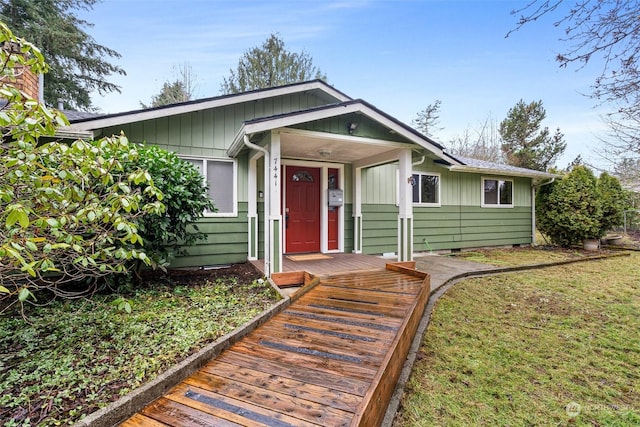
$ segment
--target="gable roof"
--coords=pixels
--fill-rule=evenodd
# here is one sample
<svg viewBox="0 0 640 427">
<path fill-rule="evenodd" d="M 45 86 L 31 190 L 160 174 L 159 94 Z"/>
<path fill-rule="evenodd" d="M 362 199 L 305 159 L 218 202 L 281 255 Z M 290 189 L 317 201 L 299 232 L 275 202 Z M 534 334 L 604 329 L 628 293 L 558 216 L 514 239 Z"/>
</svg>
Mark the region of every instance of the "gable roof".
<svg viewBox="0 0 640 427">
<path fill-rule="evenodd" d="M 97 117 L 87 117 L 70 120 L 72 127 L 79 130 L 91 130 L 175 115 L 251 101 L 259 100 L 264 98 L 303 92 L 314 92 L 326 98 L 328 103 L 343 102 L 352 99 L 320 79 L 316 80 L 257 90 L 235 94 L 225 95 L 163 106 L 105 115 Z"/>
<path fill-rule="evenodd" d="M 424 148 L 441 158 L 453 164 L 462 164 L 457 160 L 446 153 L 443 146 L 419 132 L 363 100 L 356 99 L 343 102 L 288 113 L 248 120 L 243 123 L 227 152 L 230 157 L 236 157 L 244 147 L 244 136 L 279 128 L 287 127 L 312 121 L 330 118 L 353 113 L 359 113 L 364 115 L 386 127 L 391 131 Z"/>
<path fill-rule="evenodd" d="M 413 143 L 425 149 L 441 159 L 444 165 L 454 171 L 482 173 L 545 179 L 557 177 L 558 175 L 449 154 L 444 146 L 365 101 L 361 99 L 354 99 L 319 79 L 234 94 L 201 99 L 157 107 L 104 115 L 86 114 L 75 112 L 67 116 L 72 126 L 59 129 L 60 135 L 86 136 L 87 132 L 98 129 L 166 117 L 273 97 L 299 93 L 312 92 L 326 100 L 326 105 L 282 114 L 252 119 L 243 122 L 227 152 L 230 157 L 236 157 L 244 147 L 244 136 L 271 130 L 353 113 L 360 113 Z"/>
<path fill-rule="evenodd" d="M 60 110 L 67 118 L 71 122 L 85 120 L 93 119 L 104 116 L 104 114 L 88 112 L 77 111 L 73 110 Z"/>
</svg>

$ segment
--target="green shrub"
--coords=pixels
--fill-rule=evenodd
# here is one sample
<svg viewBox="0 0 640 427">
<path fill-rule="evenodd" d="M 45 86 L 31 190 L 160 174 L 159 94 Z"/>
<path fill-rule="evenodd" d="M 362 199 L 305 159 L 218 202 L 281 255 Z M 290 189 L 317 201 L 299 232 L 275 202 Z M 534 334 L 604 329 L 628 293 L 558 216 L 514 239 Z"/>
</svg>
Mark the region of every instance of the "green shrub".
<svg viewBox="0 0 640 427">
<path fill-rule="evenodd" d="M 586 239 L 599 239 L 614 227 L 620 225 L 623 220 L 623 212 L 628 204 L 628 199 L 617 178 L 604 172 L 598 180 L 591 170 L 584 166 L 576 166 L 571 172 L 561 179 L 549 185 L 543 186 L 539 189 L 536 198 L 536 210 L 537 226 L 539 230 L 550 238 L 552 242 L 562 246 L 570 246 L 580 243 Z"/>
<path fill-rule="evenodd" d="M 541 187 L 536 197 L 536 216 L 538 229 L 550 238 L 552 242 L 562 246 L 570 246 L 581 242 L 586 239 L 601 237 L 601 229 L 602 209 L 597 186 L 597 180 L 591 170 L 583 166 L 577 166 L 563 178 L 549 185 Z"/>
<path fill-rule="evenodd" d="M 123 172 L 123 163 L 136 164 L 138 156 L 136 149 L 122 136 L 90 141 L 79 140 L 70 144 L 57 142 L 44 143 L 39 137 L 54 137 L 59 126 L 69 124 L 63 115 L 40 104 L 15 87 L 15 73 L 26 66 L 39 73 L 48 70 L 42 54 L 31 44 L 14 36 L 4 24 L 0 22 L 0 98 L 3 102 L 0 118 L 0 214 L 0 314 L 14 303 L 34 300 L 36 291 L 45 289 L 58 296 L 73 297 L 93 290 L 98 278 L 118 274 L 128 274 L 132 260 L 148 263 L 136 222 L 146 215 L 158 215 L 165 209 L 160 200 L 163 196 L 154 186 L 149 174 L 138 167 Z"/>
<path fill-rule="evenodd" d="M 45 289 L 59 296 L 75 296 L 92 290 L 98 278 L 116 274 L 127 275 L 132 260 L 149 263 L 136 223 L 147 215 L 159 215 L 164 209 L 159 200 L 162 196 L 154 186 L 148 173 L 141 169 L 123 174 L 121 160 L 107 157 L 106 153 L 119 152 L 119 158 L 135 161 L 138 151 L 122 136 L 93 141 L 77 141 L 71 144 L 52 142 L 40 145 L 23 141 L 13 141 L 0 149 L 0 297 L 17 298 L 21 303 L 34 296 L 34 291 Z M 69 284 L 75 286 L 70 292 Z"/>
<path fill-rule="evenodd" d="M 607 234 L 606 232 L 622 225 L 624 220 L 624 210 L 629 208 L 629 198 L 627 192 L 624 191 L 618 179 L 605 172 L 601 174 L 598 180 L 598 190 L 602 206 L 601 235 Z"/>
<path fill-rule="evenodd" d="M 196 222 L 203 214 L 205 210 L 216 211 L 208 196 L 207 187 L 199 171 L 192 163 L 180 159 L 176 154 L 154 146 L 141 145 L 138 149 L 141 158 L 135 163 L 130 163 L 125 167 L 134 170 L 139 167 L 148 171 L 156 187 L 163 193 L 165 210 L 162 214 L 149 215 L 139 218 L 137 222 L 139 231 L 144 241 L 145 250 L 157 266 L 162 268 L 167 265 L 172 254 L 181 255 L 186 252 L 185 247 L 195 244 L 199 240 L 205 239 L 206 235 L 199 231 Z"/>
</svg>

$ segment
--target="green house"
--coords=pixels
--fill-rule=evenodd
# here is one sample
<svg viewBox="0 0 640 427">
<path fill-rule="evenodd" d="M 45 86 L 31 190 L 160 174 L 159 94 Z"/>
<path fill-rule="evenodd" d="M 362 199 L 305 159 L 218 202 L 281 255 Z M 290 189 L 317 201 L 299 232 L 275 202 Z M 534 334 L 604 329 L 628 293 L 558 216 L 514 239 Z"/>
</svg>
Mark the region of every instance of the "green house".
<svg viewBox="0 0 640 427">
<path fill-rule="evenodd" d="M 265 274 L 282 271 L 283 254 L 315 252 L 336 253 L 393 254 L 400 261 L 411 260 L 416 252 L 428 250 L 452 250 L 475 247 L 530 244 L 534 237 L 534 193 L 536 185 L 554 176 L 546 173 L 453 156 L 447 153 L 443 146 L 363 100 L 353 99 L 322 81 L 307 82 L 141 110 L 72 120 L 71 130 L 90 132 L 96 137 L 124 132 L 132 141 L 154 144 L 171 151 L 200 168 L 217 209 L 216 213 L 205 213 L 199 227 L 209 238 L 188 250 L 189 255 L 175 258 L 173 267 L 215 265 L 265 259 Z"/>
</svg>

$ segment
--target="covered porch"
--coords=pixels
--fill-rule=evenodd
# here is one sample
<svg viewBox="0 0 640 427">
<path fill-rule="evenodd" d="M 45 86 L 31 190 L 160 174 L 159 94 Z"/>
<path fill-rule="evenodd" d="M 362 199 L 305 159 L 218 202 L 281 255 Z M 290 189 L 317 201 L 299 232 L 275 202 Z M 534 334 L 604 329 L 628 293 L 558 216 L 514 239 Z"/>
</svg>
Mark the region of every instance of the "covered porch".
<svg viewBox="0 0 640 427">
<path fill-rule="evenodd" d="M 362 174 L 364 169 L 391 163 L 398 164 L 397 194 L 398 198 L 397 245 L 396 257 L 391 261 L 410 261 L 413 257 L 412 163 L 414 150 L 422 159 L 426 154 L 435 158 L 449 157 L 435 143 L 362 101 L 356 100 L 313 110 L 245 122 L 227 152 L 230 157 L 236 157 L 243 151 L 248 153 L 247 187 L 248 191 L 248 260 L 256 263 L 266 276 L 279 272 L 324 269 L 322 259 L 316 259 L 308 266 L 291 258 L 291 254 L 320 253 L 329 256 L 324 261 L 328 269 L 335 268 L 344 255 L 363 253 Z M 291 237 L 299 235 L 312 244 L 293 246 Z M 377 260 L 373 263 L 357 261 L 364 269 L 385 265 Z M 335 189 L 341 201 L 335 205 Z M 301 212 L 294 209 L 308 209 L 301 215 L 295 215 Z M 309 220 L 308 211 L 316 217 Z M 305 180 L 309 185 L 303 187 Z M 351 258 L 349 264 L 356 260 Z"/>
</svg>

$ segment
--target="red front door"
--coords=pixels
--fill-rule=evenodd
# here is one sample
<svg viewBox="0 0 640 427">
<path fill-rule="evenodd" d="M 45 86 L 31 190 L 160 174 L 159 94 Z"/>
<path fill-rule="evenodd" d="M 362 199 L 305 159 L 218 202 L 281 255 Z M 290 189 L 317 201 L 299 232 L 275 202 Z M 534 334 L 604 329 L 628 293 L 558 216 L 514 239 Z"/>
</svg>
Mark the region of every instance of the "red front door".
<svg viewBox="0 0 640 427">
<path fill-rule="evenodd" d="M 285 178 L 286 182 L 284 210 L 286 242 L 285 252 L 289 253 L 320 252 L 320 168 L 315 168 L 292 166 L 286 166 Z"/>
</svg>

